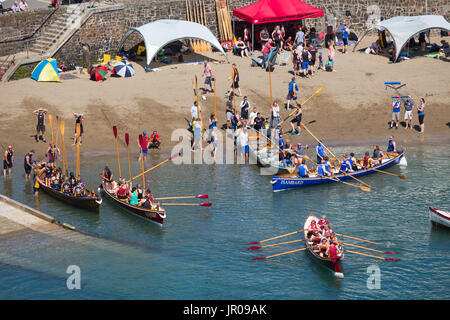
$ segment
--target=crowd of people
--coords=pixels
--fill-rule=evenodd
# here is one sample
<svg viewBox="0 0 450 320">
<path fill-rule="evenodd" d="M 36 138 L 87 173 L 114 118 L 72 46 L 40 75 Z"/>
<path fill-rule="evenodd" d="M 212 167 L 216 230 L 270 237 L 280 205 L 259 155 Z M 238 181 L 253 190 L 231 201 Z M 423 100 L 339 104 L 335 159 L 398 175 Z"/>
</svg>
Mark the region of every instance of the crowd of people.
<svg viewBox="0 0 450 320">
<path fill-rule="evenodd" d="M 314 252 L 316 252 L 320 257 L 327 258 L 336 258 L 342 254 L 342 246 L 339 241 L 336 235 L 332 230 L 329 222 L 324 215 L 317 223 L 313 218 L 306 232 L 309 243 L 312 247 Z"/>
</svg>

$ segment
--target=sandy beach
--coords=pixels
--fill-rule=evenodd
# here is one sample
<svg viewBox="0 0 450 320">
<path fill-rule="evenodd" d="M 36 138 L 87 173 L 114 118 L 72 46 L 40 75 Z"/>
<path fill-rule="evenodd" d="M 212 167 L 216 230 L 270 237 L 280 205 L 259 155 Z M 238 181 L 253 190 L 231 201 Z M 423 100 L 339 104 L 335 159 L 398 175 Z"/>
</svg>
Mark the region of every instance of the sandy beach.
<svg viewBox="0 0 450 320">
<path fill-rule="evenodd" d="M 125 145 L 123 136 L 126 131 L 131 135 L 131 150 L 137 151 L 137 137 L 140 132 L 158 130 L 162 137 L 162 147 L 167 150 L 177 142 L 170 142 L 170 135 L 176 128 L 187 128 L 186 119 L 190 118 L 189 110 L 194 100 L 192 84 L 196 74 L 199 87 L 203 86 L 203 64 L 176 63 L 176 57 L 171 57 L 174 62 L 168 65 L 155 63 L 151 65 L 160 69 L 156 72 L 144 72 L 143 62 L 135 63 L 136 75 L 131 78 L 109 78 L 103 82 L 91 82 L 86 74 L 75 74 L 75 79 L 64 80 L 60 83 L 47 83 L 26 79 L 13 81 L 0 85 L 0 143 L 5 147 L 12 143 L 18 158 L 34 147 L 37 152 L 37 157 L 41 159 L 48 145 L 34 140 L 36 118 L 32 111 L 40 107 L 48 109 L 50 114 L 64 118 L 66 145 L 70 153 L 75 122 L 73 112 L 85 114 L 84 128 L 85 132 L 82 148 L 82 153 L 109 153 L 114 151 L 112 125 L 118 126 L 121 145 Z M 448 80 L 450 66 L 448 62 L 425 57 L 419 57 L 396 64 L 390 64 L 386 57 L 355 52 L 344 55 L 337 50 L 335 72 L 318 71 L 313 77 L 296 79 L 300 89 L 299 100 L 304 101 L 320 87 L 325 88 L 303 107 L 303 121 L 316 136 L 323 138 L 328 146 L 366 144 L 379 143 L 383 146 L 392 133 L 400 144 L 406 146 L 418 143 L 448 143 L 450 139 L 450 88 Z M 417 130 L 406 130 L 402 125 L 397 129 L 389 129 L 388 124 L 391 118 L 393 89 L 385 89 L 384 81 L 400 81 L 407 84 L 399 92 L 404 95 L 411 95 L 417 105 L 419 98 L 424 97 L 426 101 L 425 133 L 421 135 Z M 270 115 L 269 73 L 262 69 L 251 67 L 251 59 L 238 57 L 228 53 L 229 63 L 236 63 L 240 73 L 240 83 L 242 92 L 264 117 Z M 230 85 L 231 66 L 220 53 L 215 52 L 202 55 L 185 56 L 185 60 L 210 58 L 217 83 L 217 115 L 219 128 L 225 123 L 225 93 Z M 277 66 L 272 74 L 273 99 L 279 101 L 283 119 L 288 113 L 284 107 L 288 84 L 292 77 L 292 64 Z M 207 127 L 207 118 L 214 110 L 213 93 L 208 93 L 205 100 L 200 99 L 204 127 Z M 299 137 L 288 135 L 289 141 L 315 144 L 314 140 L 306 131 Z M 368 36 L 358 49 L 363 48 L 375 40 Z M 48 118 L 46 140 L 51 138 Z M 415 109 L 413 123 L 418 126 L 417 113 Z M 286 121 L 284 129 L 287 133 L 290 127 Z M 235 100 L 238 105 L 243 98 L 239 97 Z M 321 49 L 325 57 L 327 49 Z M 402 106 L 401 120 L 405 111 Z"/>
</svg>

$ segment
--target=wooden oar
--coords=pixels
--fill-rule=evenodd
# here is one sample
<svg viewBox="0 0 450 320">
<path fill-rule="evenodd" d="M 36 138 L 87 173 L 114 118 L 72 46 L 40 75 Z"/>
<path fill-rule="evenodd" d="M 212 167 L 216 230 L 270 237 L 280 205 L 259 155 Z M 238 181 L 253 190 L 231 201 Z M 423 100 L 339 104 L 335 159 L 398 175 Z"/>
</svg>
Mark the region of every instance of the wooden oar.
<svg viewBox="0 0 450 320">
<path fill-rule="evenodd" d="M 268 259 L 274 257 L 283 255 L 297 252 L 302 251 L 308 249 L 306 248 L 300 248 L 302 249 L 298 249 L 285 252 L 268 256 L 266 257 L 260 257 L 254 258 L 251 260 L 259 260 Z"/>
<path fill-rule="evenodd" d="M 181 155 L 181 152 L 174 155 L 160 163 L 156 165 L 151 168 L 146 170 L 145 172 L 141 173 L 134 177 L 129 181 L 131 181 L 135 180 L 137 178 L 141 177 L 142 175 L 147 173 L 163 164 Z"/>
<path fill-rule="evenodd" d="M 195 86 L 196 96 L 197 108 L 197 112 L 200 120 L 201 126 L 201 128 L 203 128 L 202 119 L 201 111 L 199 103 L 198 82 L 196 74 L 195 76 Z"/>
<path fill-rule="evenodd" d="M 129 175 L 131 181 L 131 168 L 130 159 L 129 142 L 129 134 L 127 133 L 125 133 L 125 140 L 127 148 L 128 158 Z"/>
<path fill-rule="evenodd" d="M 56 137 L 55 138 L 55 143 L 54 154 L 53 156 L 55 160 L 55 166 L 56 164 L 56 157 L 58 142 L 58 129 L 60 126 L 59 116 L 56 116 L 56 121 L 57 125 L 56 123 L 55 133 Z"/>
<path fill-rule="evenodd" d="M 273 244 L 262 246 L 256 246 L 248 247 L 247 250 L 258 250 L 262 248 L 276 246 L 287 244 L 293 243 L 300 242 L 304 241 L 304 239 L 299 239 L 301 240 L 296 240 L 285 242 Z"/>
<path fill-rule="evenodd" d="M 164 203 L 160 205 L 168 206 L 172 205 L 173 206 L 201 206 L 208 207 L 212 206 L 212 203 L 201 203 L 197 204 L 189 203 Z"/>
<path fill-rule="evenodd" d="M 80 139 L 77 140 L 76 151 L 76 176 L 75 176 L 77 180 L 80 179 Z M 76 133 L 78 137 L 80 133 L 80 124 L 78 123 L 76 127 Z"/>
<path fill-rule="evenodd" d="M 235 76 L 233 66 L 231 71 L 232 75 L 232 80 L 233 96 L 233 103 L 234 111 L 234 115 L 236 115 L 236 100 L 235 85 L 234 86 L 235 82 Z"/>
<path fill-rule="evenodd" d="M 302 230 L 300 230 L 289 233 L 274 237 L 267 239 L 266 239 L 259 241 L 251 242 L 247 244 L 259 244 L 268 241 L 273 240 L 284 237 L 295 234 L 305 231 L 304 230 L 303 228 Z"/>
<path fill-rule="evenodd" d="M 323 90 L 323 87 L 319 87 L 310 97 L 301 104 L 301 106 L 303 106 L 314 96 Z M 297 110 L 292 111 L 284 120 L 282 120 L 279 124 L 281 125 L 283 123 L 294 114 Z"/>
<path fill-rule="evenodd" d="M 142 172 L 143 186 L 143 190 L 145 190 L 145 177 L 144 160 L 143 146 L 142 145 L 144 144 L 143 137 L 140 133 L 139 137 L 140 151 L 141 151 L 142 159 L 141 161 L 142 165 Z"/>
<path fill-rule="evenodd" d="M 353 184 L 343 181 L 339 180 L 338 178 L 334 178 L 334 179 L 330 177 L 317 174 L 320 177 L 328 179 L 335 182 L 339 182 L 347 185 L 359 188 L 364 191 L 371 191 L 371 189 L 367 187 L 363 186 L 361 186 Z"/>
<path fill-rule="evenodd" d="M 369 248 L 365 247 L 352 244 L 348 243 L 346 243 L 342 242 L 342 244 L 350 246 L 359 248 L 367 250 L 376 252 L 384 254 L 395 254 L 392 252 L 386 252 L 379 250 Z"/>
<path fill-rule="evenodd" d="M 202 21 L 205 26 L 207 25 L 206 20 L 206 13 L 204 0 L 202 0 L 203 12 L 202 17 Z M 208 52 L 212 51 L 211 50 L 211 44 L 208 42 L 206 43 Z"/>
<path fill-rule="evenodd" d="M 118 146 L 117 133 L 117 127 L 115 126 L 113 126 L 113 131 L 115 139 L 116 150 L 117 154 L 118 168 L 119 172 L 119 176 L 120 180 L 122 178 L 121 174 L 121 170 L 119 156 Z"/>
<path fill-rule="evenodd" d="M 350 174 L 348 174 L 345 172 L 339 169 L 340 172 L 345 174 L 346 175 L 347 175 L 359 182 L 362 182 L 360 183 L 364 184 L 370 188 L 376 189 L 376 188 L 369 185 L 358 179 L 354 177 Z M 307 160 L 312 161 L 310 162 L 315 163 L 314 161 L 310 159 L 307 155 L 304 155 L 303 158 L 305 158 Z M 329 159 L 329 161 L 336 160 L 338 159 Z"/>
<path fill-rule="evenodd" d="M 360 255 L 374 258 L 387 261 L 399 261 L 399 259 L 387 258 L 371 255 L 357 252 L 348 250 L 344 251 L 346 252 Z"/>
<path fill-rule="evenodd" d="M 268 62 L 269 81 L 270 97 L 270 106 L 272 109 L 273 103 L 272 86 L 271 79 L 271 75 L 270 60 Z"/>
<path fill-rule="evenodd" d="M 401 179 L 405 179 L 408 178 L 404 175 L 400 175 L 392 173 L 386 171 L 378 170 L 380 169 L 370 168 L 371 169 L 378 172 L 390 175 L 396 176 Z"/>
<path fill-rule="evenodd" d="M 67 163 L 65 146 L 64 139 L 64 132 L 65 130 L 64 121 L 61 121 L 60 127 L 62 143 L 63 157 L 63 172 L 65 172 L 66 177 L 68 174 L 68 168 Z"/>
<path fill-rule="evenodd" d="M 208 197 L 208 195 L 206 193 L 205 195 L 199 194 L 201 195 L 191 196 L 181 196 L 169 197 L 165 197 L 155 198 L 155 200 L 160 200 L 177 199 L 190 199 L 194 198 L 203 199 L 207 199 Z"/>
<path fill-rule="evenodd" d="M 350 236 L 341 234 L 337 234 L 336 232 L 336 235 L 341 236 L 352 239 L 360 241 L 367 242 L 369 243 L 378 245 L 379 243 L 374 242 L 367 240 L 365 240 L 363 239 Z"/>
<path fill-rule="evenodd" d="M 53 116 L 51 115 L 48 116 L 49 120 L 49 123 L 51 131 L 51 141 L 52 149 L 53 151 L 54 143 L 53 136 L 54 138 L 53 131 Z M 53 155 L 52 155 L 53 157 L 55 156 Z M 56 166 L 56 163 L 55 164 Z"/>
<path fill-rule="evenodd" d="M 216 107 L 217 104 L 216 99 L 216 80 L 214 77 L 213 81 L 214 83 L 214 89 L 213 87 L 214 93 L 214 115 L 217 120 Z"/>
</svg>

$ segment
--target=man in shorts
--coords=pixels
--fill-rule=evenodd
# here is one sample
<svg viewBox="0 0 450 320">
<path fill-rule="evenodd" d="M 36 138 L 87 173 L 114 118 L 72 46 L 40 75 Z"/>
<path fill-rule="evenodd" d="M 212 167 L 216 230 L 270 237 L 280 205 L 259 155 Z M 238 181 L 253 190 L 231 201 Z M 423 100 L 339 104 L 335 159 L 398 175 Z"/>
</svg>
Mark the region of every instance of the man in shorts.
<svg viewBox="0 0 450 320">
<path fill-rule="evenodd" d="M 24 161 L 25 179 L 29 179 L 32 168 L 32 161 L 33 163 L 32 157 L 36 151 L 32 150 L 25 155 Z"/>
<path fill-rule="evenodd" d="M 400 109 L 402 104 L 399 96 L 397 96 L 395 101 L 393 101 L 392 106 L 393 106 L 392 119 L 391 123 L 390 124 L 390 128 L 392 128 L 395 121 L 396 128 L 398 128 L 399 121 L 400 117 Z"/>
<path fill-rule="evenodd" d="M 234 113 L 233 98 L 234 97 L 230 96 L 226 104 L 226 114 L 227 128 L 230 128 L 230 130 L 232 126 L 231 123 Z"/>
<path fill-rule="evenodd" d="M 139 157 L 138 161 L 139 163 L 142 159 L 145 161 L 147 153 L 148 155 L 148 150 L 149 140 L 151 140 L 147 137 L 147 133 L 148 132 L 144 131 L 142 133 L 142 142 L 138 137 L 137 144 L 138 142 L 139 152 Z"/>
<path fill-rule="evenodd" d="M 212 84 L 213 79 L 214 81 L 212 74 L 212 69 L 210 64 L 205 59 L 204 64 L 204 69 L 203 76 L 205 77 L 205 81 L 204 83 L 205 87 L 204 88 L 202 88 L 204 92 L 209 92 L 207 91 L 214 92 Z M 206 87 L 208 85 L 210 89 L 208 90 Z"/>
<path fill-rule="evenodd" d="M 291 100 L 297 100 L 297 96 L 296 91 L 300 90 L 299 89 L 298 86 L 295 81 L 295 77 L 292 77 L 290 84 L 289 82 L 288 91 L 286 108 L 287 110 L 290 109 L 290 104 Z"/>
<path fill-rule="evenodd" d="M 8 169 L 8 172 L 9 176 L 11 176 L 11 170 L 13 166 L 14 158 L 14 151 L 11 145 L 9 145 L 7 149 L 4 153 L 3 162 L 4 169 L 3 172 L 4 176 L 6 176 L 6 173 Z"/>
<path fill-rule="evenodd" d="M 404 119 L 406 124 L 405 130 L 406 129 L 408 129 L 408 126 L 412 131 L 412 111 L 414 104 L 413 100 L 412 100 L 409 95 L 404 103 L 405 109 Z"/>
<path fill-rule="evenodd" d="M 297 107 L 297 109 L 294 115 L 294 117 L 291 121 L 290 123 L 292 128 L 291 134 L 296 134 L 296 136 L 300 136 L 301 134 L 300 124 L 302 120 L 302 115 L 301 104 L 297 103 L 296 109 Z"/>
<path fill-rule="evenodd" d="M 347 54 L 348 52 L 348 37 L 350 33 L 350 30 L 348 26 L 349 25 L 348 22 L 345 22 L 344 26 L 342 28 L 342 37 L 344 46 L 343 51 L 344 54 Z"/>
<path fill-rule="evenodd" d="M 310 56 L 310 54 L 306 47 L 303 48 L 302 57 L 301 55 L 302 59 L 301 67 L 302 65 L 303 76 L 307 78 L 309 77 L 308 75 Z"/>
<path fill-rule="evenodd" d="M 36 133 L 35 138 L 36 142 L 40 142 L 38 141 L 41 140 L 44 142 L 46 142 L 46 141 L 44 137 L 45 131 L 45 116 L 48 112 L 48 110 L 44 109 L 40 107 L 40 108 L 32 112 L 37 115 L 37 120 L 38 120 L 36 128 Z"/>
</svg>

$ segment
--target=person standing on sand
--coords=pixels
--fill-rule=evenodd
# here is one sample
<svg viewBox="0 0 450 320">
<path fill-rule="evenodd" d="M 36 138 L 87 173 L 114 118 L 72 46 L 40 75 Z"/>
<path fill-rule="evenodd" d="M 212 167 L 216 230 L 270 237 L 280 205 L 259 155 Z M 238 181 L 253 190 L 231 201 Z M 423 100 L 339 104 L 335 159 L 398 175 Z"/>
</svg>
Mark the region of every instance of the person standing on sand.
<svg viewBox="0 0 450 320">
<path fill-rule="evenodd" d="M 8 169 L 8 173 L 10 177 L 11 175 L 11 170 L 13 166 L 14 158 L 14 151 L 11 145 L 9 145 L 7 149 L 8 150 L 5 150 L 3 158 L 3 164 L 4 166 L 3 175 L 6 176 L 6 172 Z"/>
<path fill-rule="evenodd" d="M 79 114 L 75 113 L 73 114 L 76 120 L 75 123 L 75 132 L 73 145 L 77 144 L 78 139 L 80 140 L 80 144 L 82 144 L 82 135 L 84 131 L 82 122 L 84 119 L 84 118 L 83 114 Z M 78 123 L 80 126 L 80 133 L 78 137 L 77 133 L 77 127 Z"/>
<path fill-rule="evenodd" d="M 40 140 L 44 141 L 42 142 L 46 142 L 46 141 L 44 137 L 45 131 L 45 116 L 48 112 L 48 110 L 44 109 L 40 107 L 40 108 L 32 112 L 37 115 L 37 122 L 35 139 L 37 143 Z"/>
<path fill-rule="evenodd" d="M 277 128 L 278 126 L 280 114 L 280 108 L 277 102 L 278 101 L 274 101 L 272 107 L 272 116 L 271 123 L 273 128 Z"/>
<path fill-rule="evenodd" d="M 204 92 L 209 92 L 207 91 L 214 92 L 212 84 L 213 79 L 212 72 L 212 68 L 210 64 L 210 63 L 205 60 L 204 63 L 204 67 L 203 76 L 205 77 L 204 88 L 202 88 Z M 205 87 L 208 85 L 209 85 L 209 90 Z"/>
<path fill-rule="evenodd" d="M 300 124 L 302 120 L 302 113 L 301 104 L 297 103 L 297 109 L 294 115 L 294 117 L 291 121 L 290 123 L 292 128 L 291 134 L 296 134 L 296 136 L 301 136 L 301 131 Z M 295 123 L 296 125 L 296 126 L 294 125 Z"/>
<path fill-rule="evenodd" d="M 239 76 L 239 72 L 235 63 L 233 63 L 232 66 L 232 82 L 228 96 L 232 96 L 231 95 L 232 92 L 234 96 L 236 93 L 235 94 L 236 90 L 238 92 L 237 96 L 242 96 L 242 93 L 240 89 L 239 84 L 240 79 Z"/>
<path fill-rule="evenodd" d="M 423 133 L 424 131 L 424 125 L 425 107 L 425 102 L 424 98 L 421 98 L 420 100 L 420 104 L 418 107 L 418 116 L 420 128 L 420 133 Z"/>
<path fill-rule="evenodd" d="M 408 129 L 408 126 L 411 130 L 412 128 L 412 111 L 414 104 L 414 103 L 410 97 L 409 95 L 404 103 L 405 109 L 405 111 L 404 118 L 406 126 L 405 129 Z"/>
<path fill-rule="evenodd" d="M 390 124 L 390 128 L 392 128 L 394 124 L 394 120 L 395 121 L 396 127 L 397 129 L 398 127 L 400 116 L 400 109 L 402 104 L 399 96 L 397 96 L 395 101 L 393 101 L 392 106 L 393 106 L 392 119 Z"/>
<path fill-rule="evenodd" d="M 288 93 L 287 97 L 286 110 L 290 109 L 290 104 L 291 100 L 297 100 L 297 96 L 296 91 L 300 90 L 299 89 L 297 84 L 295 81 L 295 77 L 292 77 L 291 81 L 288 86 Z"/>
<path fill-rule="evenodd" d="M 345 22 L 344 26 L 342 28 L 342 37 L 344 46 L 343 50 L 343 54 L 347 54 L 348 52 L 348 38 L 350 34 L 350 30 L 348 26 L 349 25 L 348 22 Z"/>
</svg>

